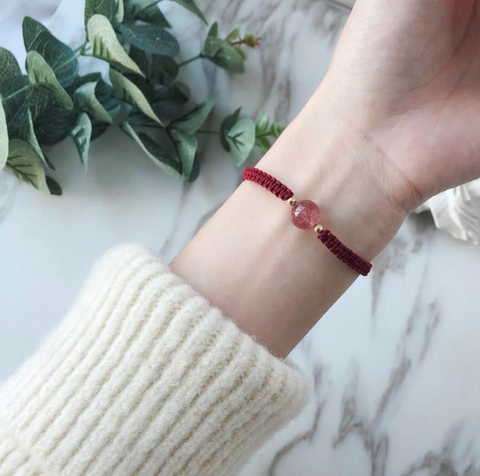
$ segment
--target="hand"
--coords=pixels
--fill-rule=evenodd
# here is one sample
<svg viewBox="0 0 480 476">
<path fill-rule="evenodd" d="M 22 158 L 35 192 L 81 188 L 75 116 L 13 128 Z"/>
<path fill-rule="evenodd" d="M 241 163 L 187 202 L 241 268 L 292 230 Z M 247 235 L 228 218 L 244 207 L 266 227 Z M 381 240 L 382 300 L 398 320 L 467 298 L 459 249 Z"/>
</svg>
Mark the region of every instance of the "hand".
<svg viewBox="0 0 480 476">
<path fill-rule="evenodd" d="M 411 203 L 415 205 L 442 191 L 480 176 L 480 1 L 472 0 L 357 0 L 356 4 L 337 48 L 330 70 L 322 87 L 327 89 L 327 96 L 334 96 L 336 117 L 342 117 L 363 134 L 371 139 L 382 152 L 383 160 L 390 160 L 399 170 L 399 180 L 404 179 L 410 185 Z"/>
</svg>

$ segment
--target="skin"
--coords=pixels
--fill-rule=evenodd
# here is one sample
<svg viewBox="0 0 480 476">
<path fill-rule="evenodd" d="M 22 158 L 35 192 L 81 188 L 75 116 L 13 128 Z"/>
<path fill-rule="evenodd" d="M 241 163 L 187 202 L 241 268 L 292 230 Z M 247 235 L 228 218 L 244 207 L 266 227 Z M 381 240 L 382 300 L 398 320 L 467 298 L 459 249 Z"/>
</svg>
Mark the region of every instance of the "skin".
<svg viewBox="0 0 480 476">
<path fill-rule="evenodd" d="M 399 2 L 384 0 L 357 0 L 338 45 L 328 73 L 311 99 L 257 166 L 275 176 L 294 190 L 297 199 L 308 198 L 320 205 L 322 212 L 321 223 L 332 231 L 348 246 L 368 260 L 374 259 L 393 237 L 410 211 L 435 194 L 480 176 L 480 0 L 403 0 Z M 280 359 L 286 356 L 354 281 L 357 275 L 325 249 L 313 233 L 299 230 L 290 223 L 290 207 L 254 183 L 244 182 L 226 203 L 172 262 L 171 268 Z"/>
</svg>

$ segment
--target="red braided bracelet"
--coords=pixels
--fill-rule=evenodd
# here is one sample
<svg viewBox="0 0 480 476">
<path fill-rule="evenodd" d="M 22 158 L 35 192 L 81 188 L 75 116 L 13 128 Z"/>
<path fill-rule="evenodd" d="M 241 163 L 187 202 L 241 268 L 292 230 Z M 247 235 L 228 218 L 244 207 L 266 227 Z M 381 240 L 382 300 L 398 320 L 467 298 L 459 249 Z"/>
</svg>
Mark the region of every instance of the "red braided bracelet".
<svg viewBox="0 0 480 476">
<path fill-rule="evenodd" d="M 292 221 L 295 226 L 302 229 L 313 229 L 317 234 L 318 239 L 339 259 L 351 268 L 360 274 L 366 276 L 372 268 L 372 264 L 359 256 L 349 248 L 344 245 L 339 239 L 328 230 L 326 230 L 318 222 L 320 215 L 320 210 L 316 204 L 309 200 L 296 201 L 291 190 L 278 180 L 269 174 L 261 170 L 254 167 L 248 167 L 243 172 L 242 179 L 254 182 L 265 188 L 284 201 L 288 200 L 289 203 L 292 207 Z"/>
</svg>

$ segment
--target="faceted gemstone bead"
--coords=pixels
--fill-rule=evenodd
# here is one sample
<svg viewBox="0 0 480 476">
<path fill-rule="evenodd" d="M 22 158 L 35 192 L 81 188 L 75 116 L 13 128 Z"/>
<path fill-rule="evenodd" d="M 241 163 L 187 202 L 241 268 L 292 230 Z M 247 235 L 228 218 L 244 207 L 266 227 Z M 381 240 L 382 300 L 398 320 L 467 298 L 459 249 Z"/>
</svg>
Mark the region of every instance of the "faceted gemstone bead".
<svg viewBox="0 0 480 476">
<path fill-rule="evenodd" d="M 302 200 L 297 202 L 292 208 L 292 221 L 295 226 L 301 229 L 310 229 L 319 223 L 320 215 L 320 210 L 318 206 L 312 201 L 308 200 Z"/>
</svg>

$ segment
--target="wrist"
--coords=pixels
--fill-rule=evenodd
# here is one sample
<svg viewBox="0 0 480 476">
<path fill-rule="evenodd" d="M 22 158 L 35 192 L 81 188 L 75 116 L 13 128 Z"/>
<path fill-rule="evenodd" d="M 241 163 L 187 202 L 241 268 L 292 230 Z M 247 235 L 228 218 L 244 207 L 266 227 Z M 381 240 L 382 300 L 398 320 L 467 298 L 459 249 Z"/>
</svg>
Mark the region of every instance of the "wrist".
<svg viewBox="0 0 480 476">
<path fill-rule="evenodd" d="M 332 111 L 325 102 L 319 102 L 314 98 L 290 125 L 271 150 L 256 166 L 275 176 L 293 190 L 297 199 L 309 199 L 315 201 L 321 208 L 321 224 L 332 231 L 348 246 L 365 259 L 370 260 L 377 256 L 393 237 L 414 205 L 416 198 L 393 165 L 376 146 L 373 139 L 338 118 L 332 119 Z"/>
<path fill-rule="evenodd" d="M 235 321 L 239 327 L 280 357 L 286 356 L 316 322 L 354 281 L 358 275 L 322 246 L 313 234 L 300 231 L 289 222 L 290 207 L 258 185 L 247 181 L 243 183 L 171 264 L 172 269 Z M 408 210 L 396 194 L 389 196 L 394 176 L 383 166 L 379 152 L 370 142 L 337 121 L 324 120 L 329 110 L 313 107 L 311 102 L 287 129 L 267 155 L 259 162 L 258 167 L 276 177 L 295 192 L 297 198 L 314 200 L 322 210 L 321 223 L 330 230 L 348 247 L 365 259 L 372 260 L 392 238 L 403 221 Z"/>
</svg>

